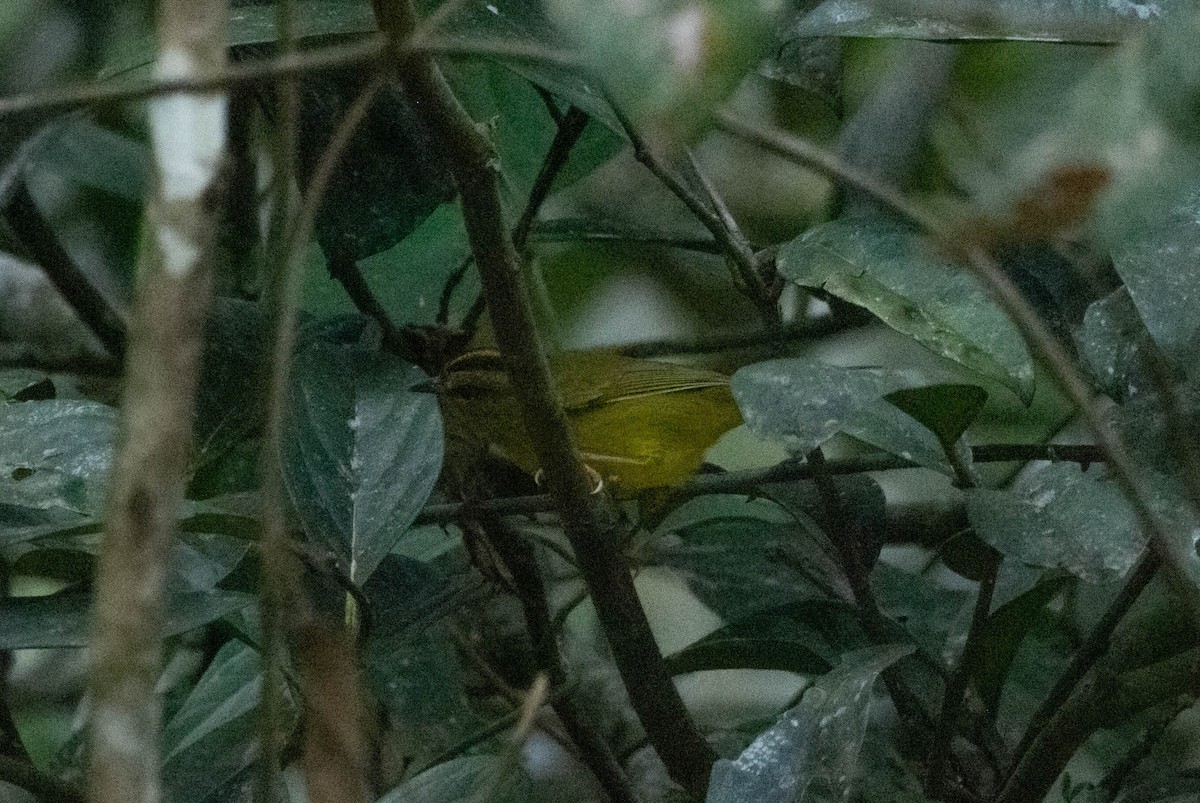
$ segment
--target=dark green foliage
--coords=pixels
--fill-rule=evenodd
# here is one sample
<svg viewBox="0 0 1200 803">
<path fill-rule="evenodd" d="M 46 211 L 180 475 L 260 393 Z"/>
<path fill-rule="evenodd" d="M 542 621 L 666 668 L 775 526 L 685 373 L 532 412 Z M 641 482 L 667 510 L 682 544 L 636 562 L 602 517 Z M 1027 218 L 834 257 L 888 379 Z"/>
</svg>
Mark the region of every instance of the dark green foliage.
<svg viewBox="0 0 1200 803">
<path fill-rule="evenodd" d="M 669 672 L 720 753 L 708 801 L 1036 801 L 1139 802 L 1196 797 L 1200 781 L 1179 757 L 1196 745 L 1182 712 L 1195 701 L 1196 629 L 1177 591 L 1200 582 L 1197 542 L 1200 309 L 1200 62 L 1196 10 L 1182 0 L 958 3 L 796 0 L 790 3 L 546 0 L 421 0 L 420 13 L 438 15 L 425 36 L 457 97 L 492 145 L 505 230 L 536 214 L 519 263 L 550 349 L 630 340 L 629 332 L 756 337 L 719 357 L 747 426 L 709 454 L 716 465 L 764 468 L 787 455 L 802 481 L 734 474 L 734 492 L 621 499 L 619 526 L 603 534 L 626 553 Z M 294 552 L 318 617 L 357 623 L 354 659 L 371 698 L 376 803 L 571 800 L 594 788 L 595 749 L 573 732 L 559 751 L 546 734 L 575 727 L 562 708 L 544 709 L 523 749 L 512 737 L 525 690 L 547 671 L 552 703 L 572 701 L 647 803 L 674 799 L 626 693 L 558 517 L 544 511 L 506 519 L 541 571 L 554 637 L 537 644 L 507 567 L 476 526 L 443 476 L 443 424 L 429 376 L 386 347 L 373 312 L 330 277 L 356 270 L 405 345 L 491 344 L 487 323 L 463 333 L 479 294 L 467 222 L 444 148 L 402 81 L 389 76 L 331 176 L 302 265 L 301 328 L 291 365 L 282 459 Z M 269 81 L 241 93 L 234 108 L 244 163 L 225 214 L 195 414 L 193 464 L 166 583 L 163 775 L 167 803 L 249 801 L 258 776 L 262 680 L 260 483 L 271 339 L 268 254 L 255 155 L 276 123 Z M 34 366 L 0 353 L 0 652 L 89 647 L 94 577 L 119 414 L 112 362 Z M 115 358 L 123 349 L 152 166 L 140 117 L 107 106 L 63 113 L 0 117 L 0 246 L 51 273 L 83 331 Z M 886 87 L 890 60 L 899 38 L 964 42 L 935 107 L 900 192 L 945 219 L 938 241 L 891 212 L 828 213 L 829 188 L 711 130 L 719 110 L 847 148 L 845 122 Z M 0 10 L 0 95 L 43 88 L 23 78 L 24 40 L 59 15 L 85 34 L 41 65 L 43 76 L 133 87 L 149 80 L 155 50 L 147 14 L 109 15 L 80 2 L 15 2 Z M 1100 454 L 1083 466 L 1037 451 L 1078 412 L 1054 390 L 1064 371 L 1083 371 L 1134 463 L 1139 496 L 1163 532 L 1155 560 L 1174 559 L 1180 575 L 1149 581 L 1139 573 L 1150 533 Z M 366 62 L 300 75 L 296 189 L 305 194 L 335 132 L 376 67 Z M 723 201 L 747 234 L 769 298 L 816 312 L 809 341 L 796 342 L 801 315 L 770 331 L 742 313 L 756 306 L 707 216 L 726 222 Z M 300 49 L 311 55 L 362 45 L 376 28 L 366 0 L 303 0 L 296 5 Z M 82 698 L 82 681 L 40 699 L 19 652 L 7 706 L 30 741 L 75 745 L 64 725 L 39 725 L 47 706 L 65 720 Z M 1023 327 L 962 259 L 970 250 L 1004 274 L 1068 353 L 1068 365 L 1036 362 Z M 270 4 L 236 3 L 228 38 L 242 69 L 276 58 L 277 16 Z M 304 696 L 289 654 L 282 688 L 289 803 L 298 803 Z M 529 203 L 565 113 L 589 118 L 536 209 Z M 971 462 L 972 445 L 1027 448 L 1021 472 Z M 77 777 L 85 759 L 67 751 L 43 771 Z M 674 176 L 691 208 L 653 181 Z M 647 142 L 632 164 L 626 123 Z"/>
</svg>

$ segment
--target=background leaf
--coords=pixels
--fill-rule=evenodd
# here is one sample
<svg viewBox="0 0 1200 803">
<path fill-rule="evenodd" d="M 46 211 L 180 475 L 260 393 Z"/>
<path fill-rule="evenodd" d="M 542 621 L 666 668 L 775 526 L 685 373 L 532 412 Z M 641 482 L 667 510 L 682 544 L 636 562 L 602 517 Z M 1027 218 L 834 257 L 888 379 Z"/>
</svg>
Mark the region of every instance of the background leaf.
<svg viewBox="0 0 1200 803">
<path fill-rule="evenodd" d="M 805 691 L 800 703 L 785 713 L 777 724 L 762 734 L 734 761 L 722 759 L 714 766 L 707 803 L 728 803 L 751 800 L 767 803 L 809 803 L 841 801 L 846 798 L 868 722 L 872 696 L 871 689 L 878 674 L 912 651 L 911 647 L 886 646 L 867 649 L 844 656 L 842 662 Z"/>
<path fill-rule="evenodd" d="M 220 649 L 186 699 L 165 726 L 163 737 L 165 756 L 163 768 L 165 798 L 173 803 L 202 800 L 250 767 L 257 754 L 258 712 L 262 686 L 261 660 L 257 652 L 236 640 L 231 640 Z"/>
<path fill-rule="evenodd" d="M 1189 6 L 1183 0 L 1149 3 L 1115 3 L 1102 0 L 993 0 L 985 5 L 954 1 L 931 3 L 909 0 L 826 0 L 799 20 L 794 29 L 797 36 L 881 37 L 942 40 L 951 39 L 1014 39 L 1059 42 L 1113 42 L 1125 39 L 1147 25 L 1187 13 Z"/>
<path fill-rule="evenodd" d="M 549 0 L 550 15 L 573 39 L 586 64 L 597 73 L 617 102 L 651 141 L 668 148 L 686 143 L 700 131 L 714 106 L 724 100 L 769 48 L 772 14 L 779 8 L 776 2 L 740 2 L 736 0 L 699 0 L 684 4 L 659 0 L 632 5 L 618 2 L 587 2 L 583 0 Z"/>
<path fill-rule="evenodd" d="M 427 376 L 396 358 L 356 345 L 316 340 L 300 350 L 296 357 L 288 405 L 284 455 L 285 483 L 308 536 L 344 561 L 352 581 L 362 584 L 423 507 L 440 471 L 443 445 L 441 419 L 434 395 L 408 390 Z"/>
<path fill-rule="evenodd" d="M 1033 391 L 1033 365 L 1020 334 L 966 270 L 953 265 L 933 252 L 933 246 L 908 228 L 880 215 L 836 220 L 816 226 L 781 248 L 778 260 L 779 272 L 801 285 L 824 290 L 851 303 L 866 308 L 893 329 L 910 336 L 930 350 L 984 376 L 1000 381 L 1028 403 Z"/>
<path fill-rule="evenodd" d="M 88 645 L 93 622 L 92 597 L 89 591 L 67 590 L 57 594 L 31 597 L 8 597 L 0 601 L 0 649 L 59 648 L 80 648 Z M 172 636 L 191 631 L 223 616 L 254 604 L 254 595 L 232 592 L 173 591 L 169 596 L 163 636 Z"/>
</svg>

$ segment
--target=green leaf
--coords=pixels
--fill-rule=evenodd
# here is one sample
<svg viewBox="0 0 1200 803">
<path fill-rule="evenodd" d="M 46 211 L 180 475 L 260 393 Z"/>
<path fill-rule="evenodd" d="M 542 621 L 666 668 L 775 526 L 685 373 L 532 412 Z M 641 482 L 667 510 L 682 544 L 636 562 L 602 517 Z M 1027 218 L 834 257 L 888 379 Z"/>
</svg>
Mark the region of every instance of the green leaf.
<svg viewBox="0 0 1200 803">
<path fill-rule="evenodd" d="M 116 424 L 116 409 L 98 403 L 79 400 L 47 400 L 0 405 L 0 497 L 6 505 L 39 510 L 62 508 L 81 514 L 91 514 L 102 510 Z"/>
<path fill-rule="evenodd" d="M 329 260 L 361 260 L 392 248 L 420 225 L 441 203 L 451 200 L 457 192 L 448 168 L 424 123 L 398 82 L 381 87 L 347 145 L 336 170 L 332 173 L 314 223 L 314 237 Z M 372 77 L 362 70 L 353 69 L 305 77 L 299 110 L 297 153 L 301 186 L 306 187 L 325 155 L 328 146 L 348 110 Z M 255 55 L 268 58 L 274 48 L 256 48 Z"/>
<path fill-rule="evenodd" d="M 1093 380 L 1097 387 L 1119 403 L 1127 401 L 1141 389 L 1152 387 L 1153 380 L 1143 365 L 1145 349 L 1149 346 L 1150 337 L 1126 286 L 1089 305 L 1085 314 L 1082 328 L 1077 339 L 1080 353 L 1090 368 Z"/>
<path fill-rule="evenodd" d="M 56 395 L 56 390 L 50 376 L 43 371 L 30 368 L 18 368 L 0 368 L 0 397 L 12 401 L 41 401 L 51 399 Z"/>
<path fill-rule="evenodd" d="M 514 216 L 524 206 L 557 131 L 557 127 L 535 85 L 518 71 L 511 71 L 486 61 L 472 61 L 455 65 L 448 74 L 459 98 L 474 119 L 487 125 L 489 137 L 496 149 L 505 198 Z M 556 179 L 555 188 L 562 188 L 582 177 L 617 153 L 625 144 L 625 140 L 606 126 L 589 122 Z"/>
<path fill-rule="evenodd" d="M 990 615 L 978 634 L 978 646 L 971 669 L 981 696 L 990 710 L 996 710 L 1008 673 L 1019 648 L 1045 607 L 1070 581 L 1070 577 L 1060 575 L 1049 577 L 1039 582 L 1031 589 L 1004 604 Z"/>
<path fill-rule="evenodd" d="M 261 660 L 257 652 L 238 641 L 228 641 L 218 652 L 184 702 L 165 727 L 163 737 L 165 757 L 163 764 L 164 792 L 168 801 L 180 803 L 202 799 L 248 767 L 257 753 L 256 744 L 259 736 L 258 715 L 262 684 Z"/>
<path fill-rule="evenodd" d="M 795 455 L 805 455 L 840 431 L 906 459 L 948 474 L 951 470 L 940 445 L 932 432 L 883 399 L 886 395 L 900 389 L 922 384 L 923 378 L 911 371 L 836 367 L 801 359 L 780 359 L 743 367 L 732 377 L 732 390 L 748 427 L 760 437 L 779 441 Z"/>
<path fill-rule="evenodd" d="M 295 359 L 285 425 L 284 476 L 291 499 L 309 537 L 345 562 L 351 580 L 361 585 L 419 513 L 436 481 L 441 465 L 443 442 L 441 418 L 434 395 L 409 390 L 427 376 L 398 359 L 354 344 L 339 344 L 318 340 L 301 349 Z"/>
<path fill-rule="evenodd" d="M 675 511 L 657 527 L 649 559 L 679 570 L 688 579 L 691 590 L 706 604 L 727 620 L 738 620 L 752 612 L 808 598 L 849 597 L 849 589 L 824 534 L 812 527 L 805 529 L 796 520 L 773 505 L 736 496 L 710 496 L 691 500 Z"/>
<path fill-rule="evenodd" d="M 868 723 L 874 681 L 880 673 L 914 650 L 908 646 L 883 646 L 870 648 L 846 655 L 840 664 L 806 690 L 799 704 L 782 715 L 778 723 L 758 737 L 735 761 L 720 759 L 714 767 L 707 802 L 712 803 L 730 803 L 753 800 L 759 803 L 832 802 L 846 800 Z"/>
<path fill-rule="evenodd" d="M 1184 0 L 1159 0 L 1155 2 L 1111 2 L 1107 0 L 993 0 L 984 6 L 966 2 L 925 3 L 918 0 L 827 0 L 802 17 L 793 29 L 798 37 L 821 36 L 904 38 L 939 40 L 974 39 L 990 40 L 1005 39 L 1063 42 L 1109 43 L 1122 40 L 1163 19 L 1177 19 L 1189 11 L 1190 5 Z"/>
<path fill-rule="evenodd" d="M 371 615 L 371 627 L 365 649 L 365 676 L 376 699 L 387 709 L 399 746 L 418 763 L 428 762 L 485 724 L 468 704 L 468 677 L 454 642 L 454 623 L 451 619 L 474 595 L 475 584 L 460 552 L 447 554 L 427 563 L 390 554 L 364 586 Z"/>
<path fill-rule="evenodd" d="M 461 266 L 471 253 L 459 204 L 442 204 L 417 229 L 391 249 L 361 261 L 360 269 L 381 304 L 397 322 L 432 324 L 435 320 L 443 287 L 451 274 Z M 306 267 L 303 303 L 305 310 L 320 318 L 356 311 L 344 290 L 329 274 L 323 263 L 312 260 Z M 452 298 L 450 324 L 460 322 L 480 291 L 476 271 L 469 271 Z"/>
<path fill-rule="evenodd" d="M 981 410 L 987 398 L 987 391 L 975 385 L 957 384 L 940 384 L 925 387 L 900 389 L 885 396 L 886 400 L 931 430 L 945 449 L 951 448 L 960 438 Z"/>
<path fill-rule="evenodd" d="M 50 126 L 48 131 L 37 140 L 26 169 L 44 171 L 136 204 L 141 204 L 144 197 L 148 170 L 147 148 L 141 143 L 103 127 L 83 117 L 71 116 Z"/>
<path fill-rule="evenodd" d="M 1064 569 L 1089 582 L 1097 582 L 1121 576 L 1131 568 L 1144 548 L 1144 537 L 1139 533 L 1134 514 L 1121 492 L 1097 471 L 1083 472 L 1074 464 L 1056 463 L 1045 467 L 1010 490 L 968 489 L 967 502 L 968 516 L 977 534 L 1004 555 L 1035 566 Z"/>
<path fill-rule="evenodd" d="M 741 638 L 715 638 L 707 637 L 665 658 L 669 674 L 676 675 L 699 671 L 737 669 L 778 670 L 808 675 L 822 674 L 830 670 L 830 664 L 803 643 L 789 640 Z"/>
<path fill-rule="evenodd" d="M 781 248 L 777 264 L 781 274 L 805 287 L 819 288 L 873 313 L 890 327 L 913 338 L 928 349 L 986 377 L 998 380 L 1028 403 L 1033 394 L 1033 364 L 1020 334 L 967 271 L 936 255 L 931 244 L 906 227 L 882 216 L 837 219 L 811 229 Z"/>
<path fill-rule="evenodd" d="M 88 646 L 93 621 L 91 592 L 68 590 L 53 595 L 30 597 L 9 597 L 0 601 L 0 649 L 57 648 L 75 648 Z M 254 595 L 229 592 L 201 592 L 187 591 L 170 594 L 163 636 L 168 637 L 191 631 L 230 613 L 254 604 Z"/>
<path fill-rule="evenodd" d="M 729 95 L 745 75 L 770 48 L 773 16 L 780 6 L 776 1 L 744 2 L 737 0 L 694 0 L 686 3 L 658 0 L 636 4 L 579 0 L 551 0 L 548 4 L 550 15 L 576 41 L 585 62 L 594 70 L 639 129 L 645 131 L 650 140 L 669 149 L 686 143 L 700 132 L 712 109 Z"/>
<path fill-rule="evenodd" d="M 573 57 L 573 46 L 547 18 L 544 3 L 533 0 L 468 0 L 456 2 L 424 1 L 429 13 L 437 6 L 441 19 L 435 27 L 437 37 L 455 42 L 468 54 L 474 45 L 478 53 L 502 64 L 509 70 L 577 107 L 612 130 L 620 133 L 621 127 L 598 82 L 578 66 L 560 64 L 557 59 L 543 59 L 519 55 L 522 48 L 532 54 L 540 52 L 568 58 Z"/>
<path fill-rule="evenodd" d="M 1200 283 L 1200 190 L 1192 190 L 1181 202 L 1116 248 L 1112 255 L 1114 265 L 1147 329 L 1158 345 L 1188 373 L 1196 375 L 1196 352 L 1200 345 L 1200 293 L 1195 292 Z"/>
<path fill-rule="evenodd" d="M 499 803 L 517 803 L 531 799 L 533 787 L 529 778 L 519 766 L 511 767 L 511 757 L 491 755 L 475 755 L 463 757 L 432 767 L 400 785 L 379 799 L 376 803 L 455 803 L 473 799 L 473 795 L 500 775 L 504 776 L 497 788 L 493 789 L 487 799 Z"/>
</svg>

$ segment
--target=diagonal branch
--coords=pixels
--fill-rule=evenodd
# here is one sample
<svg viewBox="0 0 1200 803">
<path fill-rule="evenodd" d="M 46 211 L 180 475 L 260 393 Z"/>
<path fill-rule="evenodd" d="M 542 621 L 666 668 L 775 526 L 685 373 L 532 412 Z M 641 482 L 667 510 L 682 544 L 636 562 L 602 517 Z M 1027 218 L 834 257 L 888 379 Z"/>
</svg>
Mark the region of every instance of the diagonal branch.
<svg viewBox="0 0 1200 803">
<path fill-rule="evenodd" d="M 402 77 L 451 163 L 461 196 L 466 227 L 500 347 L 522 406 L 523 416 L 583 574 L 591 590 L 596 610 L 636 712 L 671 776 L 696 798 L 704 798 L 715 754 L 693 723 L 667 670 L 635 591 L 628 562 L 616 546 L 616 518 L 606 497 L 592 493 L 592 485 L 573 444 L 573 436 L 551 378 L 546 356 L 537 336 L 517 252 L 504 220 L 491 147 L 457 100 L 431 57 L 413 54 L 400 63 Z M 381 28 L 401 41 L 417 27 L 411 0 L 376 0 L 375 9 Z"/>
</svg>

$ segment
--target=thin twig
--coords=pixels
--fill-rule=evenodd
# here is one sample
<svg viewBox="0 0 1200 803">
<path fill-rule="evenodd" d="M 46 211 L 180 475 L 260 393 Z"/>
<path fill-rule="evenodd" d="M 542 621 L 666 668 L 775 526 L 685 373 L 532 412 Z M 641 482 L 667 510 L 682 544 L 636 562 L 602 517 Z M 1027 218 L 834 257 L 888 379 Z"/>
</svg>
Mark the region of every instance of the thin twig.
<svg viewBox="0 0 1200 803">
<path fill-rule="evenodd" d="M 864 545 L 867 537 L 858 523 L 848 512 L 841 493 L 834 482 L 821 448 L 809 452 L 807 460 L 825 515 L 824 529 L 838 556 L 838 560 L 847 579 L 856 605 L 861 613 L 860 621 L 869 638 L 876 643 L 888 643 L 892 640 L 891 622 L 881 611 L 869 580 L 871 566 L 864 552 Z M 898 664 L 884 671 L 884 680 L 897 710 L 904 718 L 925 726 L 931 725 L 931 717 L 905 679 Z"/>
<path fill-rule="evenodd" d="M 761 485 L 812 479 L 817 472 L 813 465 L 800 461 L 790 460 L 762 469 L 697 475 L 680 486 L 652 490 L 668 490 L 682 498 L 727 493 L 752 493 Z M 1084 445 L 1035 444 L 976 445 L 972 450 L 974 463 L 1046 460 L 1087 464 L 1102 461 L 1104 456 L 1096 446 Z M 849 458 L 827 459 L 820 471 L 831 476 L 913 468 L 918 464 L 894 455 L 880 453 Z M 495 499 L 473 502 L 479 509 L 501 515 L 524 515 L 555 510 L 556 506 L 552 495 L 539 495 Z M 462 503 L 433 503 L 425 506 L 415 521 L 417 525 L 452 522 L 461 514 Z"/>
<path fill-rule="evenodd" d="M 838 315 L 807 319 L 770 331 L 705 335 L 636 343 L 615 347 L 615 351 L 629 357 L 646 358 L 685 354 L 702 354 L 731 351 L 759 347 L 769 347 L 795 341 L 813 340 L 861 326 L 866 322 L 864 317 L 852 315 Z"/>
<path fill-rule="evenodd" d="M 982 248 L 966 244 L 965 264 L 977 280 L 986 287 L 1024 338 L 1035 358 L 1048 368 L 1053 379 L 1077 407 L 1106 459 L 1110 476 L 1129 502 L 1142 529 L 1193 623 L 1200 627 L 1200 590 L 1192 580 L 1182 555 L 1154 512 L 1139 480 L 1141 474 L 1116 434 L 1111 431 L 1105 416 L 1094 402 L 1091 388 L 1058 341 L 1001 267 Z M 834 180 L 869 194 L 883 205 L 939 242 L 952 243 L 961 250 L 965 245 L 942 220 L 919 208 L 894 189 L 882 185 L 848 167 L 835 157 L 808 142 L 776 129 L 751 126 L 724 112 L 719 118 L 720 127 L 765 149 L 816 170 Z"/>
<path fill-rule="evenodd" d="M 57 291 L 113 357 L 119 359 L 124 356 L 127 321 L 126 311 L 112 304 L 59 242 L 58 238 L 39 208 L 22 176 L 14 180 L 5 210 L 5 221 L 27 253 L 28 258 L 41 267 Z"/>
<path fill-rule="evenodd" d="M 1052 718 L 1074 691 L 1083 677 L 1108 650 L 1114 630 L 1155 574 L 1157 562 L 1153 554 L 1146 551 L 1130 572 L 1118 592 L 1062 672 L 1051 690 L 1041 702 L 1031 717 L 1014 755 L 1013 770 L 1019 765 L 1031 746 L 1038 738 Z"/>
<path fill-rule="evenodd" d="M 984 569 L 978 585 L 972 616 L 965 643 L 956 665 L 945 683 L 941 710 L 935 727 L 926 776 L 927 795 L 937 800 L 962 784 L 948 776 L 948 766 L 952 757 L 953 741 L 958 731 L 958 723 L 966 698 L 967 689 L 972 677 L 979 670 L 981 641 L 990 613 L 1001 562 L 999 555 L 993 554 Z M 971 466 L 964 460 L 953 444 L 942 442 L 943 450 L 954 469 L 960 488 L 974 488 L 978 486 L 978 479 Z"/>
<path fill-rule="evenodd" d="M 926 784 L 927 796 L 937 800 L 955 785 L 955 780 L 948 777 L 948 765 L 951 759 L 953 742 L 969 681 L 979 667 L 981 642 L 980 638 L 989 616 L 1000 566 L 1000 560 L 990 560 L 979 582 L 975 603 L 966 641 L 957 664 L 948 679 L 944 691 L 942 708 L 935 727 L 933 748 L 929 760 Z"/>
<path fill-rule="evenodd" d="M 723 246 L 715 240 L 681 235 L 676 236 L 647 230 L 614 227 L 598 228 L 586 228 L 595 225 L 591 220 L 563 218 L 543 222 L 535 225 L 530 234 L 531 241 L 542 243 L 587 242 L 654 245 L 716 255 L 724 253 Z"/>
<path fill-rule="evenodd" d="M 194 79 L 156 80 L 145 84 L 127 85 L 104 83 L 27 93 L 0 99 L 0 117 L 34 114 L 48 114 L 81 107 L 145 99 L 160 95 L 183 92 L 211 91 L 250 85 L 275 82 L 308 74 L 381 61 L 387 53 L 388 43 L 383 35 L 374 35 L 357 42 L 275 57 L 269 60 L 234 64 L 210 76 Z"/>
<path fill-rule="evenodd" d="M 511 574 L 522 606 L 538 663 L 555 688 L 570 688 L 566 666 L 559 651 L 543 580 L 532 548 L 513 530 L 497 516 L 489 515 L 481 523 Z M 590 768 L 613 803 L 637 803 L 637 799 L 620 765 L 608 744 L 583 716 L 570 693 L 564 693 L 555 700 L 554 709 L 579 750 L 581 760 Z"/>
<path fill-rule="evenodd" d="M 262 558 L 260 608 L 263 676 L 257 801 L 278 801 L 282 792 L 281 768 L 285 723 L 285 615 L 298 596 L 297 562 L 289 547 L 283 460 L 284 424 L 290 369 L 294 348 L 299 288 L 294 254 L 300 249 L 290 236 L 294 206 L 293 184 L 299 110 L 298 90 L 294 82 L 285 80 L 276 86 L 272 166 L 273 197 L 267 247 L 271 263 L 265 295 L 271 315 L 272 352 L 262 456 Z M 278 49 L 283 59 L 291 58 L 295 46 L 296 0 L 278 0 Z"/>
<path fill-rule="evenodd" d="M 587 114 L 572 105 L 557 124 L 557 130 L 532 187 L 526 204 L 519 219 L 513 228 L 512 239 L 515 247 L 519 253 L 524 249 L 537 214 L 553 186 L 554 182 L 569 158 L 570 152 L 581 136 L 589 121 Z"/>
<path fill-rule="evenodd" d="M 696 798 L 704 797 L 715 754 L 693 723 L 667 670 L 635 591 L 628 563 L 615 544 L 616 516 L 605 494 L 593 494 L 592 482 L 574 447 L 571 429 L 553 384 L 545 352 L 539 342 L 518 256 L 504 221 L 492 149 L 458 101 L 440 71 L 427 55 L 413 55 L 402 62 L 401 76 L 452 166 L 461 196 L 466 227 L 487 300 L 500 350 L 505 358 L 539 462 L 562 515 L 564 528 L 575 552 L 633 706 L 670 775 Z M 402 40 L 417 22 L 410 0 L 376 0 L 375 8 L 380 27 Z"/>
<path fill-rule="evenodd" d="M 771 328 L 778 327 L 780 320 L 777 306 L 758 272 L 758 259 L 737 227 L 731 226 L 732 218 L 726 219 L 718 209 L 707 203 L 673 170 L 652 151 L 617 104 L 613 104 L 614 111 L 633 147 L 635 158 L 650 170 L 687 208 L 721 245 L 724 253 L 743 283 L 743 291 L 756 307 L 765 325 Z M 715 195 L 709 187 L 710 203 Z"/>
</svg>

